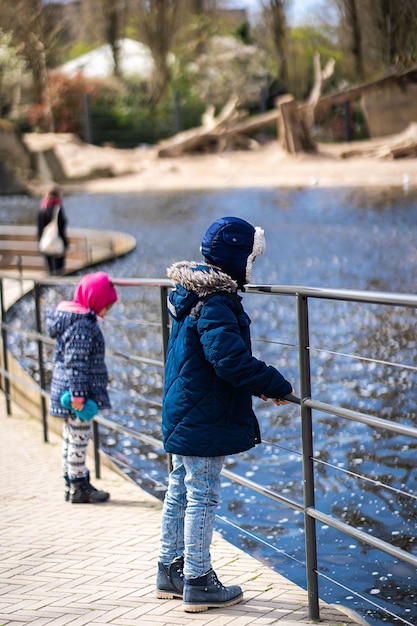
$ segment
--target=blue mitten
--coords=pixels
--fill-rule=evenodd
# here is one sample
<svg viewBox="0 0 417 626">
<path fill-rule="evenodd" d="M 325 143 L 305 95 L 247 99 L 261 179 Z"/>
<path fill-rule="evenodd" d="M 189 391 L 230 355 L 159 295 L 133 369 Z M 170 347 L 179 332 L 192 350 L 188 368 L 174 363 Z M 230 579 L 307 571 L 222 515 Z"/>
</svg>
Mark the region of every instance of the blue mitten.
<svg viewBox="0 0 417 626">
<path fill-rule="evenodd" d="M 65 408 L 72 410 L 77 417 L 82 421 L 89 421 L 93 419 L 98 412 L 98 405 L 94 400 L 90 399 L 86 400 L 82 411 L 72 409 L 70 392 L 67 390 L 61 395 L 60 399 L 61 405 Z"/>
</svg>

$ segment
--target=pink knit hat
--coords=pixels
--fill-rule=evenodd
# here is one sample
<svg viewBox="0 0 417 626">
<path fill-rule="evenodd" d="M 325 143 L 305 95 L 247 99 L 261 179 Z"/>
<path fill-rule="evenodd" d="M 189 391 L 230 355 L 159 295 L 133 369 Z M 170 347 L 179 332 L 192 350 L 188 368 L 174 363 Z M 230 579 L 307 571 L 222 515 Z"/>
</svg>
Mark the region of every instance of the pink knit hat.
<svg viewBox="0 0 417 626">
<path fill-rule="evenodd" d="M 98 314 L 106 307 L 116 302 L 118 298 L 116 290 L 108 276 L 105 272 L 98 272 L 90 274 L 86 274 L 81 280 L 76 289 L 74 296 L 74 302 L 93 311 Z"/>
</svg>

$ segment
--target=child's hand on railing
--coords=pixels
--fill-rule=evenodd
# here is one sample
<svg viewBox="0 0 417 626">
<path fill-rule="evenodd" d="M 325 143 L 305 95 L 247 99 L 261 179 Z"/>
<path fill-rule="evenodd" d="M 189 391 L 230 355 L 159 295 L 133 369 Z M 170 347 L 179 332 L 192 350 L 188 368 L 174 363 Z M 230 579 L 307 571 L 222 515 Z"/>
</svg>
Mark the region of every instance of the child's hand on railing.
<svg viewBox="0 0 417 626">
<path fill-rule="evenodd" d="M 292 390 L 291 393 L 286 395 L 285 398 L 270 398 L 274 404 L 278 406 L 288 404 L 293 402 L 299 404 L 300 402 L 299 398 L 295 397 L 294 390 Z M 261 394 L 260 398 L 266 402 L 269 398 L 263 394 Z"/>
</svg>

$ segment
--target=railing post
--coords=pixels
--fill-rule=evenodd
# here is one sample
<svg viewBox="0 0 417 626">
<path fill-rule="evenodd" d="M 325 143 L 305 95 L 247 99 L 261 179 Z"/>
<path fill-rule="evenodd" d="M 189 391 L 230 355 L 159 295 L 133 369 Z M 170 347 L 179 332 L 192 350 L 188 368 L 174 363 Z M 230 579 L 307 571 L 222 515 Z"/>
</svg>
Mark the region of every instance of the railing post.
<svg viewBox="0 0 417 626">
<path fill-rule="evenodd" d="M 41 286 L 37 281 L 34 285 L 36 328 L 39 337 L 42 333 L 41 312 L 40 302 L 41 296 Z M 44 393 L 46 387 L 45 382 L 45 373 L 43 353 L 43 343 L 41 338 L 37 339 L 38 354 L 40 385 L 41 389 Z M 45 396 L 41 393 L 41 409 L 43 429 L 44 442 L 48 442 L 48 435 L 47 414 Z"/>
<path fill-rule="evenodd" d="M 23 296 L 23 264 L 21 255 L 18 255 L 18 262 L 17 260 L 18 271 L 20 283 L 21 293 Z"/>
<path fill-rule="evenodd" d="M 94 460 L 95 472 L 95 476 L 97 479 L 101 479 L 101 472 L 100 457 L 99 448 L 100 444 L 99 427 L 98 423 L 93 419 L 92 427 L 93 449 Z"/>
<path fill-rule="evenodd" d="M 316 527 L 314 518 L 308 515 L 308 509 L 315 506 L 314 481 L 312 417 L 312 410 L 301 402 L 301 416 L 303 463 L 304 513 L 306 556 L 307 589 L 309 606 L 309 615 L 311 620 L 319 620 L 319 597 L 318 590 L 317 557 Z M 301 399 L 311 397 L 311 379 L 309 345 L 308 301 L 306 296 L 297 295 L 297 306 L 299 349 L 300 389 Z"/>
<path fill-rule="evenodd" d="M 168 342 L 169 338 L 169 316 L 167 307 L 168 287 L 164 286 L 160 286 L 160 291 L 161 318 L 162 335 L 163 349 L 163 360 L 165 365 L 166 359 Z"/>
<path fill-rule="evenodd" d="M 168 287 L 162 285 L 160 288 L 161 322 L 162 333 L 163 349 L 163 360 L 165 365 L 166 361 L 168 341 L 169 339 L 169 316 L 167 307 Z M 172 458 L 171 454 L 167 454 L 167 459 L 168 473 L 172 472 Z"/>
<path fill-rule="evenodd" d="M 7 330 L 3 326 L 5 314 L 3 280 L 2 278 L 0 281 L 0 298 L 1 320 L 2 353 L 3 359 L 3 367 L 5 371 L 4 380 L 4 388 L 6 403 L 6 409 L 9 416 L 11 415 L 10 383 L 9 377 L 7 376 L 8 372 L 8 364 L 7 341 Z"/>
</svg>

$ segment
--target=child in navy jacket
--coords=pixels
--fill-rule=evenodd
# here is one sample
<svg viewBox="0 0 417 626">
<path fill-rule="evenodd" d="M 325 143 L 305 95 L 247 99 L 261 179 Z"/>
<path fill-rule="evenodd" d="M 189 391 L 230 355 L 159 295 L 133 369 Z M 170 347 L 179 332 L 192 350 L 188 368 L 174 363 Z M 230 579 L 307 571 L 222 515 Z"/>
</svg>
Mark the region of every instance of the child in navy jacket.
<svg viewBox="0 0 417 626">
<path fill-rule="evenodd" d="M 256 256 L 263 253 L 265 246 L 263 230 L 237 217 L 224 217 L 211 225 L 204 236 L 201 249 L 205 262 L 180 261 L 171 266 L 167 271 L 176 288 L 169 295 L 168 309 L 173 321 L 167 352 L 162 420 L 164 449 L 172 454 L 172 465 L 163 510 L 156 594 L 158 598 L 183 597 L 183 609 L 189 612 L 200 612 L 212 607 L 226 607 L 240 602 L 243 595 L 240 586 L 223 587 L 212 568 L 210 550 L 215 517 L 220 497 L 220 478 L 225 456 L 248 450 L 261 441 L 259 424 L 252 408 L 252 395 L 272 399 L 276 405 L 286 403 L 283 397 L 293 392 L 292 386 L 277 369 L 254 357 L 251 350 L 250 321 L 236 292 L 250 281 L 251 266 Z"/>
</svg>

